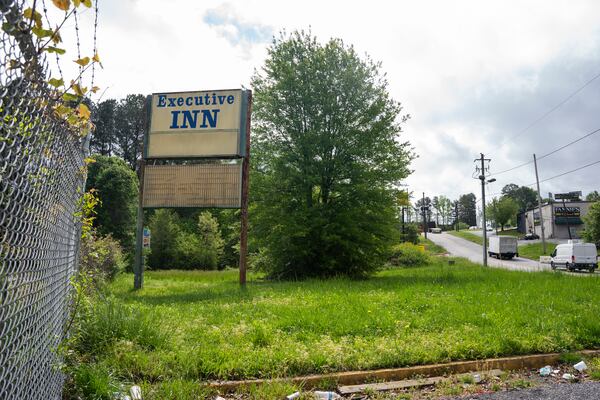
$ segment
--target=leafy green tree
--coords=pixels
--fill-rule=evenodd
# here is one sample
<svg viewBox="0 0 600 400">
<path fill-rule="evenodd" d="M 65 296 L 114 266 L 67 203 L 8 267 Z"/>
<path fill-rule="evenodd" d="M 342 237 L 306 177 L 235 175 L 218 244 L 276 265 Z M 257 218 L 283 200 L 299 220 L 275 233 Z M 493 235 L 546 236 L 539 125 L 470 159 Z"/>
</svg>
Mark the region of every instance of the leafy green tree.
<svg viewBox="0 0 600 400">
<path fill-rule="evenodd" d="M 598 246 L 600 246 L 600 202 L 596 202 L 591 205 L 587 215 L 583 216 L 583 219 L 585 224 L 582 237 L 589 242 L 594 243 Z"/>
<path fill-rule="evenodd" d="M 206 211 L 201 213 L 198 219 L 199 241 L 206 255 L 206 265 L 212 269 L 216 268 L 222 255 L 223 255 L 224 241 L 221 236 L 221 233 L 217 219 L 208 211 Z"/>
<path fill-rule="evenodd" d="M 85 189 L 96 189 L 100 203 L 97 209 L 97 214 L 94 225 L 102 236 L 110 235 L 119 242 L 129 256 L 133 253 L 134 245 L 134 237 L 137 205 L 138 187 L 138 178 L 122 159 L 116 157 L 98 156 L 92 156 L 96 160 L 88 167 L 88 177 Z"/>
<path fill-rule="evenodd" d="M 516 201 L 510 197 L 505 196 L 498 200 L 495 198 L 489 203 L 486 209 L 490 214 L 490 218 L 494 220 L 497 226 L 500 225 L 502 232 L 505 226 L 511 221 L 515 221 L 517 212 L 519 211 L 519 207 Z"/>
<path fill-rule="evenodd" d="M 592 201 L 596 202 L 600 201 L 600 193 L 596 190 L 587 194 L 585 199 L 587 200 L 585 201 Z"/>
<path fill-rule="evenodd" d="M 502 195 L 505 197 L 509 197 L 513 199 L 517 203 L 519 212 L 523 212 L 536 206 L 538 202 L 538 197 L 536 191 L 526 186 L 520 186 L 510 183 L 512 184 L 505 185 L 502 190 Z"/>
<path fill-rule="evenodd" d="M 269 260 L 267 269 L 271 277 L 286 278 L 341 275 L 363 276 L 372 272 L 382 265 L 389 248 L 397 237 L 397 214 L 395 186 L 410 173 L 408 166 L 413 157 L 409 145 L 398 140 L 401 129 L 399 124 L 409 117 L 401 115 L 401 105 L 390 98 L 387 83 L 380 73 L 380 65 L 359 57 L 353 49 L 335 38 L 322 45 L 308 33 L 295 32 L 288 36 L 282 35 L 271 44 L 264 67 L 253 76 L 252 83 L 255 93 L 253 111 L 256 123 L 253 159 L 253 235 Z"/>
<path fill-rule="evenodd" d="M 463 222 L 470 226 L 475 226 L 477 223 L 476 197 L 473 193 L 468 193 L 460 196 L 458 200 L 458 213 L 459 221 Z"/>
<path fill-rule="evenodd" d="M 177 249 L 177 240 L 182 230 L 179 224 L 179 218 L 173 210 L 165 209 L 158 209 L 151 217 L 149 221 L 149 226 L 151 233 L 151 250 L 147 258 L 148 266 L 154 269 L 166 269 L 176 267 Z"/>
<path fill-rule="evenodd" d="M 116 153 L 125 160 L 132 169 L 137 170 L 137 162 L 141 157 L 144 129 L 145 131 L 145 96 L 140 94 L 130 94 L 120 101 L 116 107 L 115 124 L 115 140 L 117 147 Z"/>
<path fill-rule="evenodd" d="M 96 127 L 92 134 L 90 142 L 90 148 L 91 152 L 106 156 L 110 156 L 114 155 L 116 147 L 116 128 L 115 130 L 116 117 L 117 101 L 113 99 L 108 99 L 110 100 L 103 101 L 92 107 L 93 122 Z"/>
<path fill-rule="evenodd" d="M 436 217 L 441 217 L 441 224 L 444 226 L 448 225 L 451 215 L 453 211 L 453 205 L 452 201 L 445 196 L 441 195 L 433 197 L 432 205 L 436 211 Z"/>
</svg>

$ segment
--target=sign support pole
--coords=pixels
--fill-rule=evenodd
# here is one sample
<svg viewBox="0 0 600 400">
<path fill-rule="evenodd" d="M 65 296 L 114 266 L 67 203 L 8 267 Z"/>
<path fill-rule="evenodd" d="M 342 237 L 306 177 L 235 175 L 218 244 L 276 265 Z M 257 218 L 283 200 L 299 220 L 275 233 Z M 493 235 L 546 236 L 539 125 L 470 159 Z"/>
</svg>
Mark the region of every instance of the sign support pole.
<svg viewBox="0 0 600 400">
<path fill-rule="evenodd" d="M 137 214 L 136 243 L 134 267 L 134 289 L 141 289 L 143 285 L 143 270 L 144 266 L 143 243 L 143 233 L 144 221 L 143 202 L 144 178 L 145 160 L 141 159 L 139 163 L 140 173 L 138 209 Z"/>
<path fill-rule="evenodd" d="M 240 285 L 245 288 L 246 282 L 247 260 L 248 221 L 248 204 L 249 182 L 250 143 L 251 120 L 252 100 L 252 91 L 248 91 L 248 108 L 246 120 L 246 125 L 245 156 L 242 162 L 242 182 L 241 205 L 241 221 L 240 244 L 239 277 Z"/>
</svg>

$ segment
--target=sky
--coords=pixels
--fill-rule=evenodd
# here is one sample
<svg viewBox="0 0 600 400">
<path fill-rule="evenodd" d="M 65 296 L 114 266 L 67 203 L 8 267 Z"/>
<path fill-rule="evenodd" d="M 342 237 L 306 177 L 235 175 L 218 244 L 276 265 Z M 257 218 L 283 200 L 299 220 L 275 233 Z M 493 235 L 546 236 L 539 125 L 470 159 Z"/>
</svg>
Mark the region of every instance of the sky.
<svg viewBox="0 0 600 400">
<path fill-rule="evenodd" d="M 96 96 L 102 99 L 121 98 L 130 93 L 142 93 L 248 87 L 254 70 L 261 68 L 273 36 L 284 30 L 309 29 L 322 42 L 334 37 L 354 46 L 358 53 L 382 62 L 382 70 L 387 76 L 391 96 L 403 104 L 403 112 L 411 115 L 400 138 L 409 141 L 418 157 L 411 165 L 414 172 L 403 182 L 415 197 L 442 195 L 455 199 L 462 194 L 472 192 L 479 198 L 481 191 L 479 180 L 473 179 L 474 159 L 485 153 L 492 174 L 532 161 L 533 153 L 540 157 L 600 127 L 600 2 L 594 0 L 560 1 L 365 1 L 179 0 L 99 0 L 97 46 L 104 68 L 96 71 L 95 83 L 103 89 Z M 544 181 L 557 175 L 600 160 L 600 136 L 599 132 L 561 151 L 543 158 L 538 163 L 542 195 L 579 190 L 585 193 L 600 189 L 600 163 L 562 177 Z M 488 194 L 497 195 L 505 184 L 529 185 L 536 181 L 533 164 L 493 176 L 497 181 L 487 185 Z M 80 35 L 82 54 L 91 53 L 93 10 L 80 13 Z"/>
</svg>

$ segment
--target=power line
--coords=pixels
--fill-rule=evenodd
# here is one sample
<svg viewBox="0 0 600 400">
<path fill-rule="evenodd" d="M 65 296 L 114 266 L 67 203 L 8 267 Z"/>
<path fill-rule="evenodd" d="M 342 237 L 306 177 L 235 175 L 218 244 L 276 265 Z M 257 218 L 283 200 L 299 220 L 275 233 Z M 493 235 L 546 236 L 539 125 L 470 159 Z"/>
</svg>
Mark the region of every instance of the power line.
<svg viewBox="0 0 600 400">
<path fill-rule="evenodd" d="M 573 141 L 554 150 L 550 152 L 539 157 L 538 156 L 538 160 L 542 159 L 559 151 L 590 136 L 591 136 L 596 133 L 600 132 L 600 128 L 599 128 Z"/>
<path fill-rule="evenodd" d="M 540 179 L 540 183 L 544 182 L 572 173 L 583 169 L 597 164 L 600 164 L 600 160 L 593 162 L 577 168 L 545 179 L 541 180 Z M 534 183 L 525 186 L 531 186 L 536 185 L 535 181 Z"/>
<path fill-rule="evenodd" d="M 578 142 L 599 132 L 600 132 L 600 128 L 599 128 L 583 136 L 564 145 L 550 152 L 538 157 L 538 160 L 540 160 L 551 155 L 568 147 Z M 533 161 L 529 161 L 524 163 L 508 169 L 495 173 L 494 173 L 489 176 L 494 176 L 509 172 L 522 167 L 533 163 Z"/>
<path fill-rule="evenodd" d="M 548 111 L 539 117 L 520 131 L 515 135 L 508 139 L 510 141 L 526 132 L 527 131 L 550 114 L 555 111 L 563 105 L 589 85 L 595 80 L 600 77 L 600 73 L 599 73 L 593 77 L 572 93 L 563 100 L 553 107 Z M 506 143 L 506 140 L 503 140 L 502 143 Z"/>
</svg>

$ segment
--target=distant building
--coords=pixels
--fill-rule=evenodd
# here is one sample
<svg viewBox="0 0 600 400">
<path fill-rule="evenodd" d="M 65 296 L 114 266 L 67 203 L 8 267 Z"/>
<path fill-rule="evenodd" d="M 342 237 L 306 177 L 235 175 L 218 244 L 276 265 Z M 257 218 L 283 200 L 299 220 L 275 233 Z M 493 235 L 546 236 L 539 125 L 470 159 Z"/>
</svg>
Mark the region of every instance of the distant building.
<svg viewBox="0 0 600 400">
<path fill-rule="evenodd" d="M 569 239 L 569 229 L 571 232 L 571 237 L 574 239 L 580 238 L 583 227 L 583 222 L 582 217 L 588 213 L 590 206 L 595 202 L 583 201 L 565 201 L 564 206 L 562 201 L 557 200 L 552 203 L 547 203 L 542 205 L 542 218 L 544 225 L 545 235 L 547 238 L 564 239 Z M 518 215 L 518 230 L 523 233 L 533 232 L 541 236 L 541 229 L 539 209 L 540 208 L 536 207 Z"/>
</svg>

